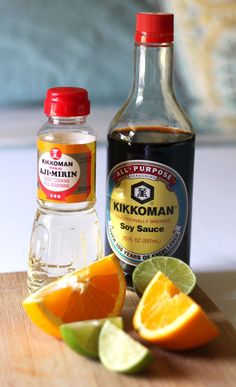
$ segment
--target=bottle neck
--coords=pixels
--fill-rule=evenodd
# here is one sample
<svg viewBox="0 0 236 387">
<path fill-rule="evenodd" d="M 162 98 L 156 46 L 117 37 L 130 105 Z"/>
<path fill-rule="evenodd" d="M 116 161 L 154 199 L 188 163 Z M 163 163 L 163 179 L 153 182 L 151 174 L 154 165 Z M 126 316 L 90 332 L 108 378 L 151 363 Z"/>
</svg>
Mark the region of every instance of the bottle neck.
<svg viewBox="0 0 236 387">
<path fill-rule="evenodd" d="M 48 122 L 51 124 L 56 125 L 76 125 L 85 124 L 87 119 L 87 116 L 68 117 L 61 117 L 51 116 L 48 118 Z"/>
<path fill-rule="evenodd" d="M 172 88 L 172 61 L 173 45 L 170 43 L 166 44 L 135 44 L 134 63 L 134 74 L 132 92 L 132 98 L 136 98 L 136 104 L 141 104 L 145 99 L 145 102 L 149 101 L 153 103 L 162 99 L 164 100 L 166 95 L 173 93 Z"/>
</svg>

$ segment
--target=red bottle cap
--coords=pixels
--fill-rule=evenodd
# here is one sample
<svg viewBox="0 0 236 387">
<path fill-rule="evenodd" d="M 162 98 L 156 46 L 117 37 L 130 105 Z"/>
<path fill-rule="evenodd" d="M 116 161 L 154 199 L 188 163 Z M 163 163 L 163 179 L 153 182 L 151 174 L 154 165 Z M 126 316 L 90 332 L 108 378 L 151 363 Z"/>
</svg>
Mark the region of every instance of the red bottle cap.
<svg viewBox="0 0 236 387">
<path fill-rule="evenodd" d="M 90 114 L 90 102 L 88 98 L 88 93 L 86 89 L 75 87 L 56 87 L 48 89 L 44 105 L 44 111 L 47 116 L 70 117 L 82 116 Z"/>
<path fill-rule="evenodd" d="M 138 43 L 169 43 L 173 42 L 174 38 L 174 15 L 169 13 L 138 13 L 136 20 L 136 30 L 135 41 Z"/>
</svg>

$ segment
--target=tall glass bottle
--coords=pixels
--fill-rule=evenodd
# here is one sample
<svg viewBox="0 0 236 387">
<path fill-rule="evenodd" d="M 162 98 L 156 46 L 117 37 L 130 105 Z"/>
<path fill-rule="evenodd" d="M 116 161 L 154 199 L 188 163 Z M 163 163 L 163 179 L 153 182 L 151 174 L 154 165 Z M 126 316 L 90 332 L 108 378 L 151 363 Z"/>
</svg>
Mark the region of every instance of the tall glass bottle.
<svg viewBox="0 0 236 387">
<path fill-rule="evenodd" d="M 173 23 L 173 14 L 155 13 L 138 13 L 135 40 L 133 87 L 129 96 L 110 124 L 108 138 L 108 167 L 107 190 L 106 227 L 107 242 L 106 253 L 113 250 L 120 260 L 126 275 L 128 286 L 132 286 L 131 275 L 136 265 L 142 261 L 160 255 L 176 256 L 189 264 L 190 256 L 190 242 L 194 149 L 195 137 L 190 123 L 176 100 L 172 86 Z"/>
<path fill-rule="evenodd" d="M 37 140 L 38 154 L 38 190 L 37 194 L 38 206 L 35 217 L 30 244 L 28 271 L 28 288 L 30 292 L 37 290 L 53 280 L 95 260 L 101 258 L 103 254 L 100 233 L 100 228 L 96 211 L 94 207 L 96 201 L 95 190 L 96 142 L 96 134 L 87 123 L 87 117 L 90 111 L 90 105 L 87 90 L 74 87 L 56 87 L 48 90 L 44 108 L 45 113 L 48 117 L 48 120 L 39 131 Z"/>
</svg>

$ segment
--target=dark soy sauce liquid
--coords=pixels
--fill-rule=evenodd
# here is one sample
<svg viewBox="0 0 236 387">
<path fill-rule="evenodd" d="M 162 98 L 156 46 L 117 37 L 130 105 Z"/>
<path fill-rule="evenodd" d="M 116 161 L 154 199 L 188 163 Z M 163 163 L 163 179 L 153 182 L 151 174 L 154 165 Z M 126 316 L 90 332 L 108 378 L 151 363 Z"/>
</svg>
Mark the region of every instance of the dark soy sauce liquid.
<svg viewBox="0 0 236 387">
<path fill-rule="evenodd" d="M 112 134 L 108 136 L 108 163 L 107 167 L 108 174 L 114 166 L 121 162 L 129 160 L 148 160 L 158 162 L 166 165 L 172 168 L 178 172 L 184 180 L 188 194 L 188 215 L 186 229 L 182 240 L 179 246 L 173 255 L 188 264 L 190 257 L 191 220 L 192 204 L 193 174 L 195 135 L 191 132 L 183 131 L 179 129 L 159 127 L 137 127 L 134 129 L 128 128 L 116 129 Z M 128 287 L 132 287 L 132 273 L 135 267 L 120 261 L 125 274 Z M 106 237 L 106 255 L 112 252 Z"/>
</svg>

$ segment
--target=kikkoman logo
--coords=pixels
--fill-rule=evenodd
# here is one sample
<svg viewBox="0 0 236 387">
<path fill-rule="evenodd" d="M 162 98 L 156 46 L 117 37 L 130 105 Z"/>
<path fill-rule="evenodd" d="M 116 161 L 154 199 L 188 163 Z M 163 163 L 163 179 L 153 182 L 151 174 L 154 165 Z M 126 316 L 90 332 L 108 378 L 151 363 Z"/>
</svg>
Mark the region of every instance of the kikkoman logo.
<svg viewBox="0 0 236 387">
<path fill-rule="evenodd" d="M 139 203 L 143 204 L 148 202 L 154 199 L 154 187 L 142 181 L 141 182 L 134 184 L 131 187 L 131 198 L 138 202 Z"/>
</svg>

